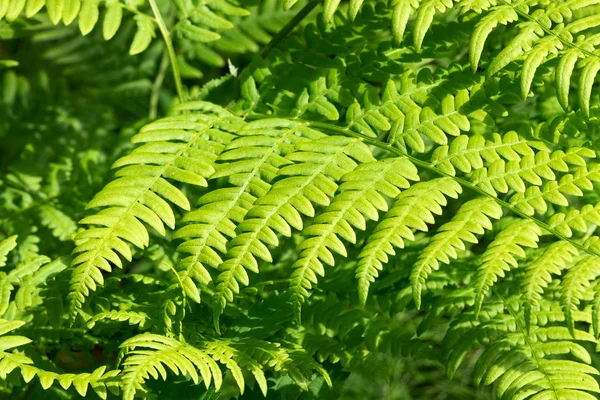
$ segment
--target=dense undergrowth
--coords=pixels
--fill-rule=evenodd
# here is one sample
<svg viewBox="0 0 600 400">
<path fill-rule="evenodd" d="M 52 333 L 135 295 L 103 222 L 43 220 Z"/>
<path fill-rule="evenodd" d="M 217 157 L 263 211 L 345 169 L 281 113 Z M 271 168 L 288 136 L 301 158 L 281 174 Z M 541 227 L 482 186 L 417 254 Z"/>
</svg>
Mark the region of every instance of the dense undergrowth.
<svg viewBox="0 0 600 400">
<path fill-rule="evenodd" d="M 391 0 L 367 1 L 221 0 L 0 0 L 0 399 L 140 398 L 159 399 L 337 399 L 595 399 L 599 397 L 600 279 L 600 165 L 595 161 L 599 148 L 600 0 Z"/>
</svg>

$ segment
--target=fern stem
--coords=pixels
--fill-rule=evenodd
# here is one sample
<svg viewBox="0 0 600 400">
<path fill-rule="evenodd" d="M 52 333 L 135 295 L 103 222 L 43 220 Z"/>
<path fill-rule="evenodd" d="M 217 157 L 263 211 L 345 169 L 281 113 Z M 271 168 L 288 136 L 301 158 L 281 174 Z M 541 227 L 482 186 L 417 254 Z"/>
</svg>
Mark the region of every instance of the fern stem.
<svg viewBox="0 0 600 400">
<path fill-rule="evenodd" d="M 312 0 L 304 6 L 270 41 L 263 49 L 260 54 L 262 58 L 263 57 L 267 56 L 270 51 L 279 44 L 279 42 L 289 35 L 298 24 L 313 10 L 320 1 L 318 0 Z"/>
<path fill-rule="evenodd" d="M 169 31 L 160 12 L 155 0 L 149 0 L 151 7 L 156 19 L 165 43 L 170 61 L 177 92 L 180 103 L 185 103 L 185 98 L 183 88 L 175 52 Z"/>
<path fill-rule="evenodd" d="M 544 222 L 528 215 L 518 209 L 507 202 L 483 190 L 467 180 L 444 172 L 427 162 L 407 154 L 392 146 L 367 136 L 350 130 L 350 129 L 322 122 L 304 121 L 309 125 L 317 128 L 336 132 L 343 135 L 350 136 L 362 139 L 366 143 L 400 156 L 405 157 L 415 164 L 436 174 L 450 178 L 454 180 L 462 186 L 476 192 L 481 195 L 491 198 L 504 208 L 521 217 L 530 220 L 543 229 L 558 238 L 568 242 L 578 249 L 592 256 L 600 257 L 600 253 L 584 246 L 578 242 L 562 234 Z"/>
<path fill-rule="evenodd" d="M 154 82 L 152 86 L 152 90 L 151 94 L 150 103 L 149 119 L 152 120 L 156 119 L 157 115 L 159 96 L 169 64 L 169 57 L 167 52 L 164 52 L 160 64 L 158 73 Z"/>
</svg>

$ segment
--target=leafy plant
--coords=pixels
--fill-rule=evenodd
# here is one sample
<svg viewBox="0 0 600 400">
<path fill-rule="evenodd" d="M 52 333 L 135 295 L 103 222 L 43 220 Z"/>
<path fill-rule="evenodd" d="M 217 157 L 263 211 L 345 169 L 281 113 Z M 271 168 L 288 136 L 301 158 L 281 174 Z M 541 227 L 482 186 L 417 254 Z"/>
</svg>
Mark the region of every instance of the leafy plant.
<svg viewBox="0 0 600 400">
<path fill-rule="evenodd" d="M 170 0 L 0 0 L 0 398 L 215 398 L 590 399 L 599 397 L 600 279 L 600 166 L 597 162 L 600 108 L 595 83 L 599 70 L 600 1 L 592 0 L 354 0 L 296 1 Z"/>
</svg>

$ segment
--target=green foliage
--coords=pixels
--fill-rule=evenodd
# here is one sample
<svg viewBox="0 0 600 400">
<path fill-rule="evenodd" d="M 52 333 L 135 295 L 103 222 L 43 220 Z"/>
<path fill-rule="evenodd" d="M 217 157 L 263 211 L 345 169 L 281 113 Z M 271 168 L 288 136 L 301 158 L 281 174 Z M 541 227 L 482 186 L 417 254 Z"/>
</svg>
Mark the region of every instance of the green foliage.
<svg viewBox="0 0 600 400">
<path fill-rule="evenodd" d="M 498 0 L 254 1 L 210 0 L 0 0 L 0 398 L 228 398 L 593 399 L 600 397 L 598 356 L 600 329 L 600 165 L 594 161 L 600 149 L 598 94 L 593 89 L 600 66 L 597 49 L 600 24 L 598 0 Z"/>
</svg>

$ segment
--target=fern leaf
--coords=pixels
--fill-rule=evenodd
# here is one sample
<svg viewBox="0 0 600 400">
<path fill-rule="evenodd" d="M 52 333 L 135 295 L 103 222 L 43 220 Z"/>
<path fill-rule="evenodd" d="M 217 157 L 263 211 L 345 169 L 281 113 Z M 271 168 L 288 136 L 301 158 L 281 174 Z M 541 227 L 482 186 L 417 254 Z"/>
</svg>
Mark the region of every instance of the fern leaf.
<svg viewBox="0 0 600 400">
<path fill-rule="evenodd" d="M 589 116 L 590 100 L 593 85 L 597 74 L 600 69 L 600 59 L 595 58 L 593 59 L 588 59 L 581 73 L 579 84 L 579 102 L 585 113 Z"/>
<path fill-rule="evenodd" d="M 207 389 L 214 380 L 214 385 L 218 390 L 222 383 L 222 374 L 216 362 L 204 351 L 185 343 L 180 342 L 174 339 L 153 334 L 145 333 L 133 337 L 122 343 L 121 347 L 127 351 L 123 363 L 123 399 L 133 399 L 137 391 L 143 390 L 142 383 L 151 377 L 156 379 L 160 377 L 165 381 L 167 377 L 167 371 L 165 366 L 175 373 L 188 374 L 197 385 L 200 377 Z"/>
<path fill-rule="evenodd" d="M 112 39 L 120 27 L 123 15 L 122 7 L 117 0 L 116 0 L 106 2 L 106 13 L 103 20 L 103 36 L 106 41 Z"/>
<path fill-rule="evenodd" d="M 202 186 L 206 185 L 206 178 L 214 172 L 212 165 L 217 155 L 233 136 L 224 129 L 235 127 L 239 121 L 235 119 L 224 119 L 214 116 L 197 114 L 192 120 L 187 115 L 164 118 L 146 126 L 132 140 L 136 143 L 145 143 L 130 154 L 118 160 L 112 167 L 121 168 L 116 172 L 117 179 L 110 183 L 92 199 L 87 208 L 104 207 L 98 214 L 84 218 L 80 223 L 101 226 L 89 228 L 76 236 L 78 244 L 74 252 L 76 256 L 72 263 L 73 270 L 69 299 L 71 303 L 71 313 L 80 308 L 86 296 L 104 282 L 102 271 L 111 272 L 110 262 L 121 267 L 119 254 L 129 261 L 132 257 L 128 242 L 141 249 L 148 245 L 148 232 L 142 221 L 164 235 L 164 224 L 173 229 L 175 221 L 172 209 L 165 200 L 169 201 L 184 209 L 189 209 L 189 202 L 183 193 L 165 179 Z"/>
<path fill-rule="evenodd" d="M 330 205 L 315 220 L 312 225 L 303 231 L 307 237 L 298 245 L 299 258 L 293 265 L 294 271 L 291 277 L 290 287 L 297 317 L 299 319 L 300 308 L 313 284 L 317 284 L 317 275 L 324 276 L 323 263 L 334 266 L 334 252 L 347 257 L 347 252 L 340 238 L 352 243 L 356 243 L 356 236 L 352 227 L 365 230 L 367 220 L 378 220 L 379 211 L 387 211 L 387 203 L 383 195 L 394 199 L 403 190 L 410 186 L 409 180 L 418 181 L 417 168 L 405 158 L 398 158 L 364 163 L 354 170 L 342 176 L 338 194 L 334 197 Z"/>
<path fill-rule="evenodd" d="M 469 47 L 469 51 L 470 63 L 472 71 L 476 73 L 486 40 L 490 34 L 499 24 L 506 25 L 517 20 L 519 16 L 511 6 L 499 6 L 481 19 L 477 24 L 475 30 L 472 35 Z"/>
<path fill-rule="evenodd" d="M 552 274 L 560 275 L 564 269 L 568 267 L 573 260 L 573 257 L 578 255 L 577 249 L 567 242 L 563 241 L 559 241 L 548 246 L 545 250 L 543 254 L 527 266 L 521 285 L 521 289 L 524 294 L 524 314 L 527 330 L 529 330 L 532 317 L 532 312 L 538 308 L 544 290 L 552 280 Z"/>
<path fill-rule="evenodd" d="M 7 259 L 7 255 L 17 246 L 17 239 L 18 235 L 13 235 L 5 239 L 0 242 L 0 267 L 4 267 L 6 264 Z"/>
<path fill-rule="evenodd" d="M 575 334 L 574 320 L 573 313 L 577 310 L 577 306 L 583 298 L 585 294 L 585 289 L 588 288 L 593 280 L 600 275 L 600 264 L 597 257 L 593 256 L 586 256 L 576 264 L 566 273 L 561 286 L 562 302 L 565 312 L 567 325 L 571 333 Z"/>
<path fill-rule="evenodd" d="M 530 23 L 521 29 L 521 32 L 498 54 L 490 64 L 486 72 L 487 76 L 492 76 L 508 65 L 511 62 L 516 60 L 524 54 L 525 49 L 530 48 L 535 41 L 539 38 L 537 34 L 539 28 L 534 23 Z"/>
<path fill-rule="evenodd" d="M 280 168 L 291 163 L 285 156 L 293 150 L 295 144 L 323 136 L 318 132 L 307 128 L 302 125 L 282 120 L 264 120 L 249 123 L 237 132 L 238 137 L 229 143 L 217 159 L 215 165 L 216 171 L 210 179 L 227 177 L 233 187 L 221 188 L 202 196 L 199 201 L 200 207 L 186 214 L 183 219 L 187 224 L 175 233 L 175 238 L 187 238 L 177 249 L 190 255 L 181 260 L 178 266 L 182 281 L 192 284 L 195 293 L 197 288 L 190 278 L 203 284 L 207 283 L 211 278 L 204 265 L 216 268 L 223 262 L 219 253 L 223 254 L 227 253 L 227 242 L 236 236 L 235 227 L 243 221 L 246 214 L 257 198 L 265 195 L 271 186 L 271 181 L 277 175 Z M 188 295 L 197 301 L 200 299 L 188 290 Z"/>
<path fill-rule="evenodd" d="M 368 148 L 360 140 L 340 137 L 329 137 L 298 144 L 295 151 L 285 157 L 295 163 L 281 169 L 278 175 L 284 178 L 276 182 L 265 196 L 249 210 L 244 221 L 237 227 L 237 235 L 230 243 L 225 261 L 219 268 L 221 272 L 217 278 L 217 316 L 228 301 L 233 301 L 233 295 L 239 292 L 239 283 L 248 284 L 247 270 L 258 272 L 257 257 L 268 262 L 272 261 L 271 256 L 266 244 L 276 246 L 278 242 L 275 232 L 284 235 L 290 235 L 292 227 L 302 230 L 302 220 L 301 215 L 314 216 L 313 203 L 328 206 L 337 188 L 336 182 L 346 173 L 356 168 L 359 162 L 373 161 L 373 157 Z"/>
<path fill-rule="evenodd" d="M 571 77 L 576 64 L 579 59 L 584 57 L 580 50 L 575 48 L 568 51 L 565 54 L 560 60 L 556 72 L 556 82 L 559 101 L 564 110 L 569 110 L 569 95 L 571 83 Z"/>
<path fill-rule="evenodd" d="M 537 248 L 537 243 L 542 232 L 541 229 L 534 222 L 525 220 L 519 220 L 509 225 L 498 234 L 483 254 L 481 258 L 481 264 L 478 270 L 475 286 L 476 290 L 475 308 L 477 316 L 479 314 L 485 295 L 492 287 L 499 277 L 504 277 L 506 272 L 510 271 L 510 269 L 518 267 L 518 262 L 515 256 L 522 258 L 526 256 L 523 247 Z"/>
<path fill-rule="evenodd" d="M 375 281 L 383 267 L 383 263 L 388 262 L 388 255 L 396 255 L 394 247 L 404 248 L 404 240 L 414 240 L 412 229 L 427 231 L 427 224 L 435 221 L 434 214 L 441 215 L 443 206 L 447 204 L 446 197 L 457 198 L 462 189 L 459 184 L 448 178 L 438 178 L 430 181 L 419 183 L 402 192 L 397 198 L 383 219 L 376 227 L 358 256 L 358 264 L 355 275 L 358 280 L 359 294 L 359 301 L 362 306 L 366 303 L 370 284 Z"/>
<path fill-rule="evenodd" d="M 392 25 L 392 30 L 395 41 L 398 45 L 402 41 L 406 28 L 409 19 L 414 9 L 418 8 L 419 2 L 414 0 L 395 0 L 390 4 L 393 8 Z"/>
<path fill-rule="evenodd" d="M 72 239 L 77 229 L 77 225 L 70 217 L 60 210 L 49 205 L 45 205 L 39 208 L 42 224 L 46 226 L 51 230 L 53 235 L 61 241 L 70 240 Z"/>
<path fill-rule="evenodd" d="M 464 242 L 478 243 L 474 234 L 482 234 L 484 230 L 493 228 L 488 217 L 499 219 L 502 215 L 502 209 L 496 202 L 488 198 L 482 198 L 473 200 L 463 204 L 451 221 L 441 226 L 429 245 L 424 250 L 411 271 L 410 280 L 412 285 L 415 304 L 420 308 L 422 286 L 432 271 L 439 269 L 440 262 L 449 264 L 451 258 L 457 258 L 457 250 L 465 250 Z"/>
<path fill-rule="evenodd" d="M 79 15 L 79 27 L 82 35 L 86 35 L 92 31 L 98 20 L 99 16 L 99 0 L 83 0 L 81 8 Z"/>
<path fill-rule="evenodd" d="M 167 377 L 167 368 L 176 374 L 188 374 L 196 385 L 201 378 L 208 390 L 212 382 L 217 391 L 222 386 L 223 377 L 217 362 L 225 365 L 234 378 L 241 393 L 244 392 L 245 381 L 241 367 L 250 369 L 263 389 L 263 393 L 266 393 L 265 381 L 258 362 L 231 346 L 227 342 L 213 341 L 203 342 L 200 348 L 195 347 L 190 344 L 171 338 L 148 333 L 138 335 L 123 342 L 121 346 L 126 352 L 124 360 L 123 395 L 124 399 L 133 399 L 136 393 L 143 389 L 142 384 L 151 377 L 156 378 L 161 377 L 164 381 Z"/>
</svg>

